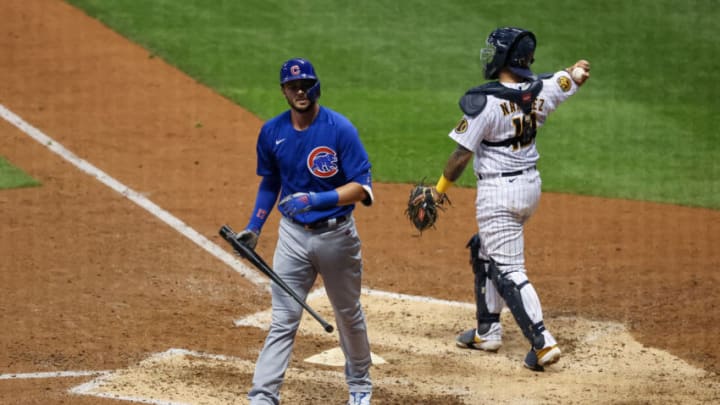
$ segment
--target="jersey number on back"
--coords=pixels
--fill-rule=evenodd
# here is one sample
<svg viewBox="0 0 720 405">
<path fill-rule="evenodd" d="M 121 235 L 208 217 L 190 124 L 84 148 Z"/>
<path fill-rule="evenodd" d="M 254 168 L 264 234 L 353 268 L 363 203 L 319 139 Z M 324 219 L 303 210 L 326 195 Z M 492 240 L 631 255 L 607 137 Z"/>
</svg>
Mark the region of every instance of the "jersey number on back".
<svg viewBox="0 0 720 405">
<path fill-rule="evenodd" d="M 530 112 L 529 114 L 513 117 L 512 122 L 515 129 L 515 135 L 511 140 L 510 144 L 514 151 L 521 147 L 524 147 L 530 145 L 535 137 L 537 132 L 536 112 Z"/>
</svg>

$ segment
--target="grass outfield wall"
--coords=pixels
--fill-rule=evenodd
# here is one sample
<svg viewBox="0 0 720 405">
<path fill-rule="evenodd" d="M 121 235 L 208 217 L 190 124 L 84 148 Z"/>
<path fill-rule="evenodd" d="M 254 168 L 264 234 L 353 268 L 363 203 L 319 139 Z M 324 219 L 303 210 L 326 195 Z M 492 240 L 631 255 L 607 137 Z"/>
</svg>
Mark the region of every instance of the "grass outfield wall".
<svg viewBox="0 0 720 405">
<path fill-rule="evenodd" d="M 581 5 L 567 0 L 539 3 L 527 0 L 478 2 L 453 0 L 441 2 L 427 0 L 342 2 L 319 0 L 298 3 L 275 0 L 233 0 L 215 1 L 167 0 L 141 1 L 67 0 L 129 38 L 266 120 L 287 107 L 278 90 L 278 70 L 282 61 L 299 55 L 314 62 L 323 85 L 322 103 L 347 115 L 354 121 L 371 156 L 376 181 L 412 183 L 424 177 L 433 181 L 438 177 L 454 144 L 446 135 L 462 116 L 456 102 L 467 88 L 483 83 L 478 53 L 488 33 L 499 25 L 521 26 L 535 31 L 539 42 L 534 69 L 539 72 L 558 70 L 584 57 L 592 62 L 592 77 L 585 87 L 550 118 L 538 137 L 544 190 L 720 208 L 720 166 L 714 162 L 720 154 L 716 116 L 719 104 L 714 93 L 714 68 L 720 46 L 714 24 L 720 17 L 720 3 L 713 0 L 691 0 L 680 4 L 673 0 L 593 1 Z M 472 187 L 471 170 L 467 170 L 458 184 Z"/>
</svg>

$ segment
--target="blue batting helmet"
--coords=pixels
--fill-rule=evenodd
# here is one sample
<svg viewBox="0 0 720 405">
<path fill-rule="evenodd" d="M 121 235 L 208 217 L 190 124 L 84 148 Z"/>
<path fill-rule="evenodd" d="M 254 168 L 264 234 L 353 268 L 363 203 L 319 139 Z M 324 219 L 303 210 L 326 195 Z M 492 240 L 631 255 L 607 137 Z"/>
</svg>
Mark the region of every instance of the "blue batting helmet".
<svg viewBox="0 0 720 405">
<path fill-rule="evenodd" d="M 311 102 L 315 102 L 321 93 L 320 88 L 320 82 L 313 66 L 309 61 L 301 58 L 293 58 L 285 62 L 280 69 L 280 82 L 281 86 L 288 82 L 296 80 L 314 80 L 315 82 L 306 92 L 307 97 Z"/>
<path fill-rule="evenodd" d="M 536 45 L 536 36 L 531 32 L 520 28 L 508 27 L 495 29 L 489 36 L 486 43 L 486 47 L 481 50 L 481 58 L 483 65 L 484 75 L 486 79 L 497 79 L 500 71 L 503 67 L 507 67 L 514 73 L 526 79 L 532 80 L 536 77 L 530 69 L 530 65 L 534 62 L 534 53 Z"/>
</svg>

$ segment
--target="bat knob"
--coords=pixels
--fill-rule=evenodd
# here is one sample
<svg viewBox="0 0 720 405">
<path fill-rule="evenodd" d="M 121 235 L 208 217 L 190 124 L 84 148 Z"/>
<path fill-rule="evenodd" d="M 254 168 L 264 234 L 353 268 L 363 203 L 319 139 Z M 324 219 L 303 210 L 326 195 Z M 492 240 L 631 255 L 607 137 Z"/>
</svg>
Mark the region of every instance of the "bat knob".
<svg viewBox="0 0 720 405">
<path fill-rule="evenodd" d="M 328 333 L 332 333 L 334 331 L 334 327 L 331 325 L 329 324 L 325 326 L 325 331 Z"/>
<path fill-rule="evenodd" d="M 219 232 L 220 236 L 221 236 L 225 239 L 227 239 L 233 237 L 235 233 L 234 232 L 231 227 L 227 225 L 223 225 L 220 229 Z"/>
</svg>

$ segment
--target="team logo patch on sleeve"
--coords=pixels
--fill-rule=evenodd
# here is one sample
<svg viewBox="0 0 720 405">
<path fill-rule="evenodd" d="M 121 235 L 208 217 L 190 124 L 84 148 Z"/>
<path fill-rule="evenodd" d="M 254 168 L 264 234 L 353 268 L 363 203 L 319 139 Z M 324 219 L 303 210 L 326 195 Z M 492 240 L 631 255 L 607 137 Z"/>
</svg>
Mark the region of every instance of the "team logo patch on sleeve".
<svg viewBox="0 0 720 405">
<path fill-rule="evenodd" d="M 466 132 L 468 128 L 468 122 L 466 118 L 463 118 L 457 125 L 454 130 L 455 130 L 456 133 L 461 134 Z"/>
<path fill-rule="evenodd" d="M 338 173 L 338 161 L 336 152 L 332 149 L 326 146 L 319 146 L 312 150 L 308 156 L 307 161 L 307 166 L 310 172 L 317 177 L 324 178 L 328 178 L 333 176 Z"/>
<path fill-rule="evenodd" d="M 560 75 L 557 80 L 557 82 L 560 88 L 563 92 L 566 92 L 570 90 L 572 86 L 569 78 L 563 75 Z"/>
</svg>

